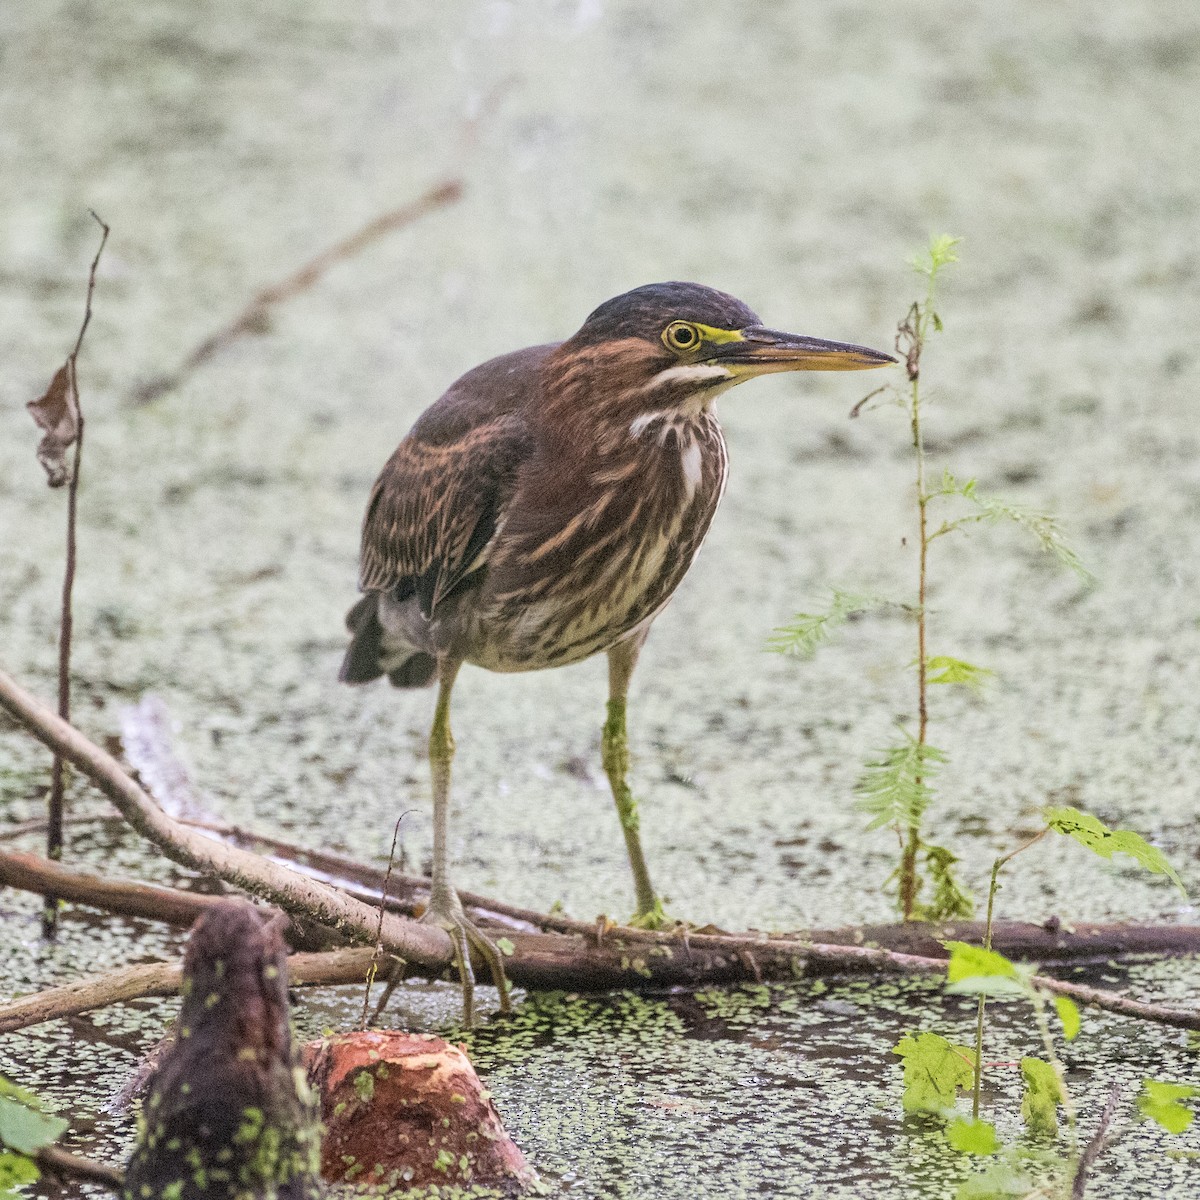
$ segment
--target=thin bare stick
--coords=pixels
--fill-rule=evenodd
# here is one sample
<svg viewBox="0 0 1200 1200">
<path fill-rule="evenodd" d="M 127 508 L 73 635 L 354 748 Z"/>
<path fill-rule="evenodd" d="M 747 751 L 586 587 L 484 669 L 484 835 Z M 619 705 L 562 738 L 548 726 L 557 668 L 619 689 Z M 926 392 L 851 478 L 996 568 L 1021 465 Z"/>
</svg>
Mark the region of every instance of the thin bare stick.
<svg viewBox="0 0 1200 1200">
<path fill-rule="evenodd" d="M 0 829 L 0 842 L 9 842 L 18 840 L 32 833 L 44 833 L 49 826 L 46 817 L 39 817 L 9 825 Z M 93 826 L 118 825 L 122 823 L 120 816 L 111 813 L 104 815 L 78 816 L 64 817 L 63 826 L 77 828 Z"/>
<path fill-rule="evenodd" d="M 388 890 L 401 822 L 411 809 L 400 814 L 395 823 L 391 845 L 379 903 L 379 921 L 376 928 L 376 940 L 375 949 L 365 983 L 362 1016 L 360 1028 L 365 1030 L 367 1026 L 371 987 L 376 977 L 379 959 L 383 951 L 381 932 L 383 917 L 388 901 Z"/>
<path fill-rule="evenodd" d="M 0 670 L 0 704 L 18 723 L 76 767 L 108 797 L 136 831 L 161 848 L 167 856 L 186 867 L 219 877 L 281 907 L 337 929 L 354 940 L 373 943 L 377 917 L 375 909 L 325 885 L 248 852 L 216 842 L 164 813 L 114 758 L 49 709 L 4 672 Z M 438 969 L 451 961 L 450 938 L 442 930 L 388 913 L 383 922 L 382 937 L 386 950 L 410 961 Z"/>
<path fill-rule="evenodd" d="M 73 406 L 76 429 L 68 494 L 65 563 L 62 588 L 58 658 L 58 714 L 64 720 L 70 720 L 70 665 L 73 624 L 72 598 L 77 556 L 77 502 L 84 431 L 84 420 L 77 378 L 77 360 L 91 317 L 98 265 L 110 232 L 109 226 L 92 210 L 91 215 L 101 227 L 102 237 L 89 271 L 84 313 L 75 344 L 67 359 L 70 384 L 67 390 L 67 404 Z M 53 765 L 47 819 L 47 857 L 56 861 L 61 859 L 63 842 L 64 762 L 61 755 L 55 754 Z M 57 929 L 58 898 L 48 895 L 43 908 L 43 934 L 49 938 L 54 937 Z"/>
<path fill-rule="evenodd" d="M 410 225 L 422 217 L 459 200 L 464 192 L 461 180 L 451 179 L 435 185 L 414 201 L 376 217 L 355 233 L 341 240 L 317 255 L 284 279 L 259 291 L 236 318 L 201 341 L 185 358 L 175 372 L 152 380 L 139 389 L 134 399 L 137 403 L 146 404 L 160 397 L 176 387 L 196 369 L 232 342 L 246 334 L 260 333 L 268 326 L 271 308 L 310 289 L 334 266 L 358 254 L 385 235 Z"/>
</svg>

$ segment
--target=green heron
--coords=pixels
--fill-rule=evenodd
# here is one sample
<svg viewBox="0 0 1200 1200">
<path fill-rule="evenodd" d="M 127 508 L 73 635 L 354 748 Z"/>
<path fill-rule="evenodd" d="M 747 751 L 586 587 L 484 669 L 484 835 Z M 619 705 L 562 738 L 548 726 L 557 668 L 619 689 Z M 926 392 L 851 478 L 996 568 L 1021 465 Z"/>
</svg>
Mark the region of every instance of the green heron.
<svg viewBox="0 0 1200 1200">
<path fill-rule="evenodd" d="M 766 329 L 747 306 L 725 293 L 693 283 L 671 282 L 640 287 L 601 304 L 568 341 L 531 347 L 490 360 L 464 375 L 416 421 L 375 482 L 364 520 L 359 600 L 346 617 L 352 638 L 339 679 L 355 685 L 386 676 L 396 688 L 439 686 L 429 743 L 433 790 L 434 832 L 430 905 L 425 917 L 450 933 L 469 1011 L 472 983 L 470 947 L 484 957 L 505 1001 L 504 971 L 496 948 L 465 916 L 447 875 L 447 821 L 453 741 L 448 720 L 452 687 L 464 661 L 501 673 L 564 666 L 605 650 L 609 661 L 609 696 L 602 738 L 602 760 L 617 808 L 636 887 L 636 923 L 657 926 L 664 916 L 640 843 L 637 807 L 627 782 L 626 697 L 632 672 L 651 624 L 669 601 L 701 546 L 725 486 L 728 454 L 713 403 L 722 392 L 752 377 L 782 371 L 869 369 L 895 361 L 877 350 Z"/>
</svg>

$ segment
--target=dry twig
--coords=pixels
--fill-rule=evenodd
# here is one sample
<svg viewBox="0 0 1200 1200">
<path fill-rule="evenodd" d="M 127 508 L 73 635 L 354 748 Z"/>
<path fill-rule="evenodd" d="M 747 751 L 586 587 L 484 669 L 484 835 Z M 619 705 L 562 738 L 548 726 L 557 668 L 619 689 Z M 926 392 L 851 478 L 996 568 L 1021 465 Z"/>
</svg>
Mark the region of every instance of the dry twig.
<svg viewBox="0 0 1200 1200">
<path fill-rule="evenodd" d="M 77 360 L 91 319 L 97 269 L 111 229 L 93 210 L 91 214 L 103 232 L 89 271 L 84 313 L 73 349 L 53 378 L 45 394 L 26 405 L 44 434 L 37 452 L 52 488 L 68 484 L 68 495 L 64 576 L 62 585 L 58 653 L 58 713 L 63 720 L 70 719 L 70 665 L 73 624 L 72 596 L 76 567 L 77 500 L 85 422 L 79 398 Z M 54 861 L 61 857 L 63 840 L 64 764 L 62 756 L 55 753 L 47 814 L 47 856 Z M 45 936 L 52 937 L 57 929 L 57 897 L 47 895 L 43 911 L 43 928 Z M 65 451 L 74 445 L 71 471 L 66 470 Z"/>
</svg>

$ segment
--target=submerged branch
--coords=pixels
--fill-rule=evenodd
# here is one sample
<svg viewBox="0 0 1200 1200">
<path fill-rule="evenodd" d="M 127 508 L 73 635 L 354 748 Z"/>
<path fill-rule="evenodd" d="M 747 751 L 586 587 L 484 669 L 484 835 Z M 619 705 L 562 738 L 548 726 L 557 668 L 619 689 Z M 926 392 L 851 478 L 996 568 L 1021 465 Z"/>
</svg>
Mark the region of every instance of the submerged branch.
<svg viewBox="0 0 1200 1200">
<path fill-rule="evenodd" d="M 463 183 L 456 178 L 436 185 L 414 201 L 376 217 L 359 230 L 320 253 L 282 280 L 259 291 L 237 317 L 202 340 L 187 356 L 174 372 L 149 381 L 136 393 L 136 403 L 146 404 L 174 389 L 197 368 L 235 340 L 248 334 L 261 333 L 268 327 L 272 308 L 312 288 L 329 269 L 361 252 L 384 235 L 408 226 L 427 214 L 458 201 L 463 193 Z"/>
<path fill-rule="evenodd" d="M 117 1168 L 68 1152 L 55 1145 L 48 1145 L 39 1149 L 33 1156 L 43 1171 L 63 1178 L 84 1180 L 99 1183 L 118 1193 L 124 1185 L 124 1173 Z"/>
</svg>

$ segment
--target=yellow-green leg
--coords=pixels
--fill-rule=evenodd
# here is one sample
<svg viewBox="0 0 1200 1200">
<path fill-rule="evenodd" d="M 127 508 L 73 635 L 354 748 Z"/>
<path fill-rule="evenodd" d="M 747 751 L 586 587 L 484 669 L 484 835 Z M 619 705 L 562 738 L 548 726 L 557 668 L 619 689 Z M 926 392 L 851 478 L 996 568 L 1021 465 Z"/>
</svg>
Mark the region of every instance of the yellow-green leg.
<svg viewBox="0 0 1200 1200">
<path fill-rule="evenodd" d="M 455 745 L 449 722 L 450 695 L 461 663 L 456 660 L 439 660 L 439 691 L 429 742 L 429 748 L 433 793 L 433 862 L 429 907 L 422 920 L 442 928 L 449 934 L 454 950 L 455 963 L 462 983 L 465 1025 L 473 1025 L 474 976 L 469 952 L 473 946 L 486 962 L 499 993 L 502 1012 L 510 1010 L 507 981 L 500 951 L 465 915 L 460 900 L 448 879 L 448 816 L 451 768 Z"/>
<path fill-rule="evenodd" d="M 602 737 L 602 760 L 610 785 L 624 836 L 636 891 L 637 909 L 631 923 L 645 928 L 659 928 L 669 920 L 652 885 L 640 838 L 640 824 L 637 803 L 627 782 L 629 759 L 626 729 L 626 701 L 629 682 L 645 637 L 645 632 L 615 646 L 609 652 L 609 697 Z"/>
</svg>

